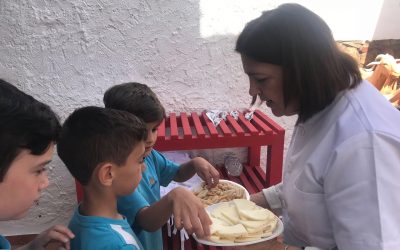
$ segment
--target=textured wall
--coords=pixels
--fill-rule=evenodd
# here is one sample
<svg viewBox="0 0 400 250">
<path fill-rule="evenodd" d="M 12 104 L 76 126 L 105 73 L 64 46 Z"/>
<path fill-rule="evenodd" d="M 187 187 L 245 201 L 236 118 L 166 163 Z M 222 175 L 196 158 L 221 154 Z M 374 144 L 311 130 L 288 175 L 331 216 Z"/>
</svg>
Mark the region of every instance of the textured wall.
<svg viewBox="0 0 400 250">
<path fill-rule="evenodd" d="M 121 0 L 117 1 L 83 0 L 46 1 L 40 0 L 0 0 L 0 76 L 14 83 L 21 89 L 50 105 L 60 116 L 63 121 L 74 108 L 86 105 L 102 105 L 102 95 L 107 88 L 115 84 L 127 81 L 139 81 L 149 84 L 159 96 L 168 111 L 198 111 L 211 108 L 224 110 L 241 109 L 247 107 L 250 101 L 247 91 L 247 78 L 242 72 L 239 56 L 233 52 L 236 34 L 209 31 L 207 37 L 202 37 L 200 30 L 201 18 L 207 14 L 202 12 L 200 1 L 204 4 L 213 4 L 211 0 Z M 74 182 L 56 155 L 49 169 L 51 185 L 44 193 L 39 205 L 31 210 L 31 214 L 24 219 L 17 222 L 0 222 L 0 234 L 10 235 L 15 234 L 36 233 L 55 223 L 66 223 L 71 214 L 75 201 Z M 240 16 L 243 9 L 260 6 L 257 1 L 229 1 L 232 16 Z M 274 119 L 286 129 L 286 143 L 290 137 L 295 117 Z M 269 1 L 270 5 L 276 5 L 280 1 Z M 221 20 L 230 24 L 230 20 Z"/>
</svg>

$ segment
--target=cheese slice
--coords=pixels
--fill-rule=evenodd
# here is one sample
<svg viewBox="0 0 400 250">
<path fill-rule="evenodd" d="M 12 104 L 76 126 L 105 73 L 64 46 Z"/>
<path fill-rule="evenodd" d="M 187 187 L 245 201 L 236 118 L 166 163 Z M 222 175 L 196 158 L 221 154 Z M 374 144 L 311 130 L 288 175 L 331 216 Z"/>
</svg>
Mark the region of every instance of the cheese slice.
<svg viewBox="0 0 400 250">
<path fill-rule="evenodd" d="M 233 207 L 231 207 L 231 208 L 221 212 L 222 216 L 223 216 L 233 224 L 233 225 L 238 224 L 239 220 L 239 216 L 235 208 Z"/>
<path fill-rule="evenodd" d="M 220 218 L 222 215 L 222 211 L 227 211 L 225 210 L 229 209 L 233 207 L 230 203 L 224 203 L 220 205 L 213 210 L 212 210 L 210 214 L 212 214 L 210 215 L 216 218 Z"/>
<path fill-rule="evenodd" d="M 262 228 L 268 225 L 269 223 L 268 221 L 264 220 L 260 221 L 244 220 L 240 220 L 238 221 L 241 225 L 242 224 L 247 228 Z"/>
<path fill-rule="evenodd" d="M 271 236 L 273 231 L 277 226 L 279 219 L 270 211 L 261 207 L 250 201 L 241 199 L 237 199 L 230 202 L 220 204 L 210 212 L 210 217 L 213 222 L 211 226 L 211 241 L 220 243 L 249 242 L 256 241 Z"/>
<path fill-rule="evenodd" d="M 213 224 L 211 225 L 218 224 L 226 226 L 231 225 L 231 224 L 224 220 L 218 218 L 212 217 L 209 218 L 211 219 Z"/>
<path fill-rule="evenodd" d="M 234 225 L 238 223 L 239 219 L 239 216 L 235 207 L 234 206 L 226 205 L 224 204 L 217 208 L 212 212 L 211 213 L 212 217 L 213 217 L 217 218 L 226 222 L 230 225 Z"/>
<path fill-rule="evenodd" d="M 255 203 L 251 201 L 244 199 L 235 199 L 231 201 L 233 202 L 233 203 L 239 212 L 240 209 L 241 210 L 255 210 L 257 207 Z"/>
<path fill-rule="evenodd" d="M 261 234 L 265 229 L 265 227 L 255 228 L 248 227 L 250 228 L 245 227 L 248 233 L 251 234 Z"/>
<path fill-rule="evenodd" d="M 272 235 L 272 231 L 264 231 L 261 235 L 262 238 L 264 238 L 268 237 Z"/>
<path fill-rule="evenodd" d="M 212 236 L 209 237 L 209 240 L 216 243 L 221 243 L 225 244 L 230 243 L 234 243 L 234 240 L 225 238 L 220 238 L 222 237 L 212 235 Z"/>
<path fill-rule="evenodd" d="M 240 224 L 237 224 L 233 226 L 229 226 L 217 225 L 215 227 L 217 235 L 221 237 L 222 238 L 227 238 L 238 237 L 247 235 L 247 232 L 244 226 Z"/>
<path fill-rule="evenodd" d="M 238 211 L 240 215 L 249 220 L 253 220 L 258 221 L 269 220 L 267 219 L 271 218 L 271 212 L 266 209 L 260 209 L 256 210 L 240 210 Z"/>
</svg>

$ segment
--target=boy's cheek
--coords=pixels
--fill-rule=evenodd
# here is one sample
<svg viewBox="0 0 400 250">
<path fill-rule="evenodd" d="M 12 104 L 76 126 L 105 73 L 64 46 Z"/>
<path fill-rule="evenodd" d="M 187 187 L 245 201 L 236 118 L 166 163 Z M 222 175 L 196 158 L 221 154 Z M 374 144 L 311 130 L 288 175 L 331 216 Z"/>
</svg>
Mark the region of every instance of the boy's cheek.
<svg viewBox="0 0 400 250">
<path fill-rule="evenodd" d="M 47 188 L 49 185 L 49 179 L 47 173 L 48 172 L 44 172 L 39 186 L 39 190 L 42 191 L 42 190 Z"/>
<path fill-rule="evenodd" d="M 148 157 L 146 156 L 150 155 L 151 151 L 152 151 L 152 147 L 150 147 L 150 148 L 145 150 L 144 157 Z"/>
</svg>

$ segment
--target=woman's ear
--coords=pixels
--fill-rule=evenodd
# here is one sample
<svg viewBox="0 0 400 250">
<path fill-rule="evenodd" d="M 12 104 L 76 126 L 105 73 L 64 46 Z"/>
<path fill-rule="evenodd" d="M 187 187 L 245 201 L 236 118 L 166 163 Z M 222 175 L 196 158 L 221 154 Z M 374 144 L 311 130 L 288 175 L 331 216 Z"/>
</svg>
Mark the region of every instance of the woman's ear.
<svg viewBox="0 0 400 250">
<path fill-rule="evenodd" d="M 99 182 L 103 185 L 106 186 L 111 186 L 113 181 L 115 177 L 114 166 L 112 163 L 103 163 L 98 166 L 98 174 L 97 172 Z"/>
</svg>

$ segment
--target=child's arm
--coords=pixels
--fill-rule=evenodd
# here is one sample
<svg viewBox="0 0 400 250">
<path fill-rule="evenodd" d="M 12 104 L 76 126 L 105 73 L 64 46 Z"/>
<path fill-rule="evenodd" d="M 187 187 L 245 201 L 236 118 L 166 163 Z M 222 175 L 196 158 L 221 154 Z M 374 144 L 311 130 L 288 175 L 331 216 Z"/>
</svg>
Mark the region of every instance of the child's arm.
<svg viewBox="0 0 400 250">
<path fill-rule="evenodd" d="M 49 243 L 54 242 L 59 242 L 61 246 L 59 249 L 64 249 L 69 250 L 70 248 L 70 239 L 74 238 L 75 236 L 74 235 L 67 227 L 59 225 L 56 225 L 38 235 L 35 239 L 26 245 L 22 246 L 16 250 L 44 250 Z"/>
<path fill-rule="evenodd" d="M 212 222 L 199 199 L 190 191 L 182 187 L 178 187 L 168 193 L 157 202 L 148 207 L 141 209 L 136 216 L 136 223 L 146 231 L 156 231 L 164 225 L 171 215 L 174 215 L 174 223 L 177 229 L 185 228 L 188 234 L 196 233 L 197 236 L 201 238 L 210 235 L 210 226 Z"/>
<path fill-rule="evenodd" d="M 201 157 L 195 157 L 189 161 L 180 165 L 180 167 L 174 178 L 174 181 L 183 182 L 191 178 L 196 172 L 200 178 L 204 180 L 209 188 L 214 187 L 218 184 L 219 180 L 219 173 L 208 161 Z"/>
</svg>

